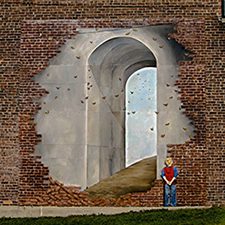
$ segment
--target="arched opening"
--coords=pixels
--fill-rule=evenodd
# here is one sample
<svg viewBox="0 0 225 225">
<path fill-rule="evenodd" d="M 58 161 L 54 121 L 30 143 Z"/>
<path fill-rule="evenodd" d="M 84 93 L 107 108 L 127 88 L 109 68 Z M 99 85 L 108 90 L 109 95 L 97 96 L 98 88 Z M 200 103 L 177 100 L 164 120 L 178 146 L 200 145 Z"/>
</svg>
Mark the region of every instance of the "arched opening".
<svg viewBox="0 0 225 225">
<path fill-rule="evenodd" d="M 90 89 L 88 96 L 92 96 L 88 103 L 87 116 L 88 121 L 87 148 L 87 184 L 90 186 L 105 178 L 109 177 L 115 173 L 126 167 L 125 136 L 125 116 L 126 112 L 125 105 L 125 88 L 128 78 L 137 70 L 144 67 L 156 67 L 156 59 L 150 50 L 142 43 L 132 38 L 119 37 L 109 40 L 101 45 L 90 55 L 88 63 L 89 63 L 88 78 L 94 78 L 96 87 L 93 93 Z"/>
<path fill-rule="evenodd" d="M 157 155 L 157 113 L 156 115 L 157 107 L 157 83 L 156 68 L 150 67 L 145 67 L 138 70 L 131 75 L 127 81 L 126 86 L 126 98 L 125 102 L 126 106 L 125 133 L 126 132 L 125 138 L 126 142 L 126 167 L 127 167 L 143 159 Z"/>
</svg>

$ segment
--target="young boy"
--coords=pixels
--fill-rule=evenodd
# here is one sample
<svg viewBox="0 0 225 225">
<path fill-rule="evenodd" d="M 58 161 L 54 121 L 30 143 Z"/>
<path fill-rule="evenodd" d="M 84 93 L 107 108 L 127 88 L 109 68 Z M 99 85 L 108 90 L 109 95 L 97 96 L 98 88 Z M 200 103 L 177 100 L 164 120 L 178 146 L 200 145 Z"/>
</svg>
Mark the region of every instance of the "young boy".
<svg viewBox="0 0 225 225">
<path fill-rule="evenodd" d="M 165 163 L 166 167 L 164 167 L 161 173 L 161 175 L 164 181 L 164 206 L 176 206 L 177 203 L 176 198 L 176 179 L 178 175 L 178 171 L 176 167 L 173 166 L 173 162 L 172 158 L 168 157 L 167 159 L 166 157 Z"/>
</svg>

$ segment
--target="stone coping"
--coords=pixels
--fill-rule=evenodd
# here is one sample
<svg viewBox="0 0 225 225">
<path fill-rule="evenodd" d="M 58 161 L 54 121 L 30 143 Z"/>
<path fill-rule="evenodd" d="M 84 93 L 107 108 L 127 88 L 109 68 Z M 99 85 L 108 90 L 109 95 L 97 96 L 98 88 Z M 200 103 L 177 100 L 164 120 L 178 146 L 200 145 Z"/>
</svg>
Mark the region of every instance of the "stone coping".
<svg viewBox="0 0 225 225">
<path fill-rule="evenodd" d="M 25 206 L 27 207 L 19 206 L 0 206 L 0 218 L 5 217 L 10 217 L 14 218 L 25 217 L 65 217 L 73 215 L 93 215 L 93 214 L 97 215 L 101 214 L 108 215 L 118 214 L 130 212 L 137 212 L 151 210 L 157 210 L 164 209 L 168 210 L 191 209 L 202 209 L 211 208 L 208 206 L 194 206 L 188 207 L 190 206 L 180 207 L 44 207 L 38 206 L 40 207 Z"/>
</svg>

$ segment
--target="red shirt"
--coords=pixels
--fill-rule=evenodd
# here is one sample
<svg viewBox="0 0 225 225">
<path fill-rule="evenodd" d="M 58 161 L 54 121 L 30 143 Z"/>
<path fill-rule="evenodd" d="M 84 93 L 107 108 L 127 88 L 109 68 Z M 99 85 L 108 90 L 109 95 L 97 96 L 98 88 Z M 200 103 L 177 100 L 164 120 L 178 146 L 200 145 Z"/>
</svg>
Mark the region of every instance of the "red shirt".
<svg viewBox="0 0 225 225">
<path fill-rule="evenodd" d="M 174 170 L 173 166 L 169 167 L 165 167 L 164 170 L 165 176 L 168 181 L 171 181 L 173 179 L 174 175 Z"/>
</svg>

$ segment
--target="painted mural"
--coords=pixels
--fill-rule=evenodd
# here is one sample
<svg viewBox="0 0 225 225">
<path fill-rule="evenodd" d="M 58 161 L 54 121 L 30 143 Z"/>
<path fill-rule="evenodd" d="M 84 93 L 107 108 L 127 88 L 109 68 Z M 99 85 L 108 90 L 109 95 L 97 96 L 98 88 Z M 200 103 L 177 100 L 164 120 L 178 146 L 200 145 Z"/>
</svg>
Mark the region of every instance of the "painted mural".
<svg viewBox="0 0 225 225">
<path fill-rule="evenodd" d="M 145 191 L 149 189 L 156 178 L 160 176 L 160 171 L 167 154 L 166 144 L 182 144 L 193 135 L 193 128 L 189 120 L 183 113 L 175 82 L 178 77 L 178 60 L 184 59 L 184 49 L 173 41 L 168 38 L 168 33 L 172 32 L 172 26 L 151 26 L 128 29 L 114 29 L 110 30 L 80 29 L 76 37 L 66 42 L 58 55 L 51 60 L 48 67 L 35 77 L 35 81 L 50 93 L 41 99 L 42 108 L 36 116 L 37 130 L 42 136 L 42 142 L 37 145 L 35 154 L 41 156 L 43 164 L 47 165 L 53 178 L 67 185 L 77 186 L 95 196 L 119 196 L 126 193 L 138 191 Z"/>
</svg>

